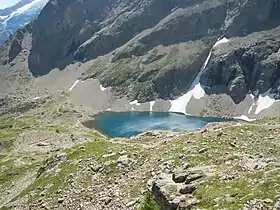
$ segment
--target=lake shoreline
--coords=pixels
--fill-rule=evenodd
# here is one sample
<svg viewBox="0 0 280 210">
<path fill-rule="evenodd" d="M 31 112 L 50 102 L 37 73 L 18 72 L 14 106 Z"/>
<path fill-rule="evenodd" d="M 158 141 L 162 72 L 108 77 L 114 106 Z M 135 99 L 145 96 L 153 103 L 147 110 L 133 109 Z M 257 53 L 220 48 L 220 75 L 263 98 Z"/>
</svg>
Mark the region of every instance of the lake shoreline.
<svg viewBox="0 0 280 210">
<path fill-rule="evenodd" d="M 147 112 L 149 111 L 141 112 L 117 112 L 107 111 L 105 112 L 101 112 L 93 116 L 93 119 L 89 119 L 81 123 L 86 127 L 96 129 L 101 133 L 109 138 L 129 138 L 140 134 L 145 132 L 158 130 L 167 131 L 191 131 L 198 130 L 210 123 L 235 121 L 232 119 L 218 118 L 206 117 L 202 117 L 186 115 L 180 113 L 164 112 Z"/>
</svg>

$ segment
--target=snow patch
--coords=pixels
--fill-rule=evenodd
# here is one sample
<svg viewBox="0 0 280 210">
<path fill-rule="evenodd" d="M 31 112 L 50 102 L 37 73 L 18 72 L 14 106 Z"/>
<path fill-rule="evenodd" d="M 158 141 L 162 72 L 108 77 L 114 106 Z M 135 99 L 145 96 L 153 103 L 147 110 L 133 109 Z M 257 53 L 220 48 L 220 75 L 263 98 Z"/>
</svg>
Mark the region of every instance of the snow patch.
<svg viewBox="0 0 280 210">
<path fill-rule="evenodd" d="M 5 18 L 1 20 L 6 20 L 2 23 L 6 28 L 7 24 L 7 20 L 8 21 L 15 16 L 21 15 L 22 14 L 26 12 L 32 8 L 38 8 L 38 9 L 45 6 L 48 1 L 49 0 L 34 0 L 28 4 L 25 5 L 20 8 L 19 8 L 11 13 L 10 15 L 6 16 L 1 16 L 1 17 Z"/>
<path fill-rule="evenodd" d="M 42 97 L 36 96 L 38 97 L 34 97 L 33 100 L 37 100 L 41 98 Z"/>
<path fill-rule="evenodd" d="M 200 83 L 198 83 L 195 88 L 193 92 L 193 97 L 197 99 L 200 99 L 204 97 L 205 93 L 204 89 L 203 88 Z"/>
<path fill-rule="evenodd" d="M 197 99 L 201 99 L 205 94 L 204 90 L 199 82 L 200 77 L 203 71 L 201 71 L 197 76 L 193 82 L 188 92 L 182 96 L 177 99 L 170 101 L 171 103 L 171 107 L 169 110 L 169 112 L 176 112 L 186 114 L 186 107 L 190 100 L 193 96 Z M 208 64 L 204 65 L 205 66 Z"/>
<path fill-rule="evenodd" d="M 255 96 L 252 94 L 250 94 L 250 96 L 254 102 L 252 104 L 248 111 L 248 114 L 250 114 L 253 108 L 256 104 L 255 100 Z"/>
<path fill-rule="evenodd" d="M 150 112 L 154 111 L 153 110 L 153 107 L 155 103 L 155 101 L 148 102 L 150 103 Z"/>
<path fill-rule="evenodd" d="M 224 37 L 224 38 L 221 39 L 216 42 L 213 47 L 214 48 L 221 44 L 229 42 L 229 39 L 228 39 Z"/>
<path fill-rule="evenodd" d="M 130 105 L 135 105 L 140 106 L 140 102 L 139 104 L 137 100 L 133 100 L 135 101 L 130 102 Z"/>
<path fill-rule="evenodd" d="M 249 109 L 248 112 L 248 114 L 250 114 L 253 108 L 254 104 L 254 102 Z"/>
<path fill-rule="evenodd" d="M 103 93 L 106 89 L 107 91 L 107 88 L 105 88 L 101 85 L 100 84 L 100 88 Z"/>
<path fill-rule="evenodd" d="M 248 116 L 242 115 L 238 117 L 234 117 L 234 119 L 244 120 L 245 121 L 252 122 L 250 121 L 254 121 L 257 119 L 250 119 Z"/>
<path fill-rule="evenodd" d="M 3 20 L 9 17 L 10 16 L 0 16 L 0 20 Z"/>
<path fill-rule="evenodd" d="M 205 92 L 202 86 L 199 81 L 201 76 L 203 72 L 207 66 L 211 57 L 213 49 L 214 48 L 220 44 L 225 43 L 229 41 L 227 38 L 222 38 L 216 42 L 210 51 L 208 56 L 202 67 L 200 71 L 191 85 L 187 93 L 177 99 L 170 101 L 171 103 L 171 107 L 169 111 L 170 112 L 175 112 L 187 114 L 186 111 L 186 107 L 192 97 L 199 99 L 203 98 L 205 96 Z"/>
<path fill-rule="evenodd" d="M 171 12 L 173 12 L 179 8 L 177 7 L 173 7 L 175 8 L 171 9 Z"/>
<path fill-rule="evenodd" d="M 80 81 L 81 80 L 79 80 L 75 81 L 75 82 L 69 89 L 69 91 L 72 91 L 75 87 Z"/>
<path fill-rule="evenodd" d="M 276 100 L 274 98 L 275 94 L 270 94 L 271 89 L 268 90 L 268 91 L 260 95 L 257 101 L 256 102 L 257 107 L 255 113 L 256 114 L 258 114 L 262 111 L 268 108 L 273 105 Z"/>
</svg>

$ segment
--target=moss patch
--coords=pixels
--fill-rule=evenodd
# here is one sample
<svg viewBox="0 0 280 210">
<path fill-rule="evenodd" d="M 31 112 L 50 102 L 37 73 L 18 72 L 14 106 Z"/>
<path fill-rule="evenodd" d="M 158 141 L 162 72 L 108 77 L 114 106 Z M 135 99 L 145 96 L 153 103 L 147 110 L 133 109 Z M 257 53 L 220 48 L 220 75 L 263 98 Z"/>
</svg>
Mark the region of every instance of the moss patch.
<svg viewBox="0 0 280 210">
<path fill-rule="evenodd" d="M 150 192 L 147 192 L 145 195 L 145 196 L 141 204 L 140 203 L 140 208 L 139 206 L 138 210 L 160 210 L 160 208 L 156 202 L 155 199 Z"/>
</svg>

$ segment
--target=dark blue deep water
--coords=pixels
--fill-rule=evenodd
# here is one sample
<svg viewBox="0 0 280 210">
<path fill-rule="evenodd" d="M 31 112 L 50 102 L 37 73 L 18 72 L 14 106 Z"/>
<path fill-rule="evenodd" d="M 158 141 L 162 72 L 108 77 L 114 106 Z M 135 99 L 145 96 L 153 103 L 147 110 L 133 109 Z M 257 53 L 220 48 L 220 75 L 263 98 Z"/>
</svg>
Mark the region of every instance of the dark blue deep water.
<svg viewBox="0 0 280 210">
<path fill-rule="evenodd" d="M 104 134 L 112 138 L 117 137 L 130 137 L 146 131 L 153 130 L 163 130 L 184 131 L 182 130 L 190 131 L 199 129 L 203 127 L 207 124 L 211 122 L 217 122 L 226 121 L 225 119 L 215 118 L 208 118 L 188 116 L 183 115 L 174 113 L 162 112 L 106 112 L 96 115 L 94 120 L 82 123 L 87 127 L 91 128 L 95 128 Z"/>
</svg>

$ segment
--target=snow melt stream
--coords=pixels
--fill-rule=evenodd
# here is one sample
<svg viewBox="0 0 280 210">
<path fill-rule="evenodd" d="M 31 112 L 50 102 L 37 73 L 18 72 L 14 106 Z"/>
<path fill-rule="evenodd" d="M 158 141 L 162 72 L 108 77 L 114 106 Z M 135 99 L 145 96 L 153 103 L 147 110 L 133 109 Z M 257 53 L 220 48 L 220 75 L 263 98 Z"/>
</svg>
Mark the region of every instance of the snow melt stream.
<svg viewBox="0 0 280 210">
<path fill-rule="evenodd" d="M 150 112 L 154 111 L 153 110 L 153 107 L 155 103 L 155 101 L 148 102 L 150 103 Z"/>
<path fill-rule="evenodd" d="M 75 83 L 70 87 L 69 91 L 72 91 L 75 87 L 80 81 L 81 80 L 79 80 L 75 81 Z"/>
<path fill-rule="evenodd" d="M 170 101 L 171 103 L 171 107 L 169 111 L 170 112 L 174 112 L 186 114 L 186 107 L 188 103 L 191 99 L 193 97 L 197 99 L 200 99 L 204 97 L 205 93 L 205 92 L 199 81 L 201 76 L 203 72 L 207 66 L 211 57 L 213 48 L 214 48 L 220 44 L 228 42 L 229 40 L 225 38 L 222 39 L 216 42 L 210 51 L 208 56 L 202 67 L 200 72 L 198 74 L 192 84 L 187 93 L 177 99 Z"/>
<path fill-rule="evenodd" d="M 244 115 L 237 117 L 234 117 L 234 119 L 237 119 L 249 122 L 255 121 L 257 119 L 251 119 L 247 116 Z"/>
</svg>

